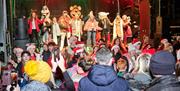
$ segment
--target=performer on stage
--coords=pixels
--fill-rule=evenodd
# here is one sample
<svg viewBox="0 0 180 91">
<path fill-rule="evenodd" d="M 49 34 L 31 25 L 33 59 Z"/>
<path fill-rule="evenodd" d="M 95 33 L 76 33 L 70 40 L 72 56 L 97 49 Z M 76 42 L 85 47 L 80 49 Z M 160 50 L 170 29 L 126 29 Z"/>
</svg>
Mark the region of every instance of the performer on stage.
<svg viewBox="0 0 180 91">
<path fill-rule="evenodd" d="M 122 41 L 124 37 L 123 30 L 123 22 L 118 12 L 117 15 L 114 21 L 113 32 L 113 40 L 117 38 L 117 37 L 121 37 L 120 38 Z"/>
<path fill-rule="evenodd" d="M 100 20 L 99 24 L 101 28 L 102 26 L 103 29 L 101 35 L 102 38 L 106 41 L 107 41 L 108 44 L 110 44 L 110 26 L 114 25 L 112 24 L 107 16 L 110 14 L 106 12 L 99 12 L 98 15 L 100 16 L 98 16 Z"/>
<path fill-rule="evenodd" d="M 67 38 L 67 40 L 68 46 L 69 44 L 68 40 L 71 35 L 72 30 L 71 25 L 71 20 L 70 16 L 69 16 L 67 11 L 63 11 L 62 14 L 63 15 L 59 18 L 58 22 L 60 26 L 61 30 L 61 36 L 60 34 L 61 38 L 60 50 L 62 50 L 64 46 L 64 42 L 66 36 Z"/>
<path fill-rule="evenodd" d="M 127 42 L 130 42 L 132 37 L 132 33 L 131 28 L 129 24 L 131 23 L 130 20 L 131 20 L 129 16 L 125 15 L 122 16 L 123 23 L 124 37 L 124 43 L 127 44 Z"/>
<path fill-rule="evenodd" d="M 28 20 L 28 26 L 29 24 L 28 33 L 30 38 L 30 42 L 32 43 L 35 42 L 33 43 L 37 42 L 35 43 L 39 44 L 39 38 L 38 34 L 40 31 L 39 26 L 38 25 L 43 23 L 44 21 L 44 19 L 40 19 L 42 20 L 38 19 L 36 12 L 33 10 L 31 10 L 31 14 L 29 19 Z"/>
<path fill-rule="evenodd" d="M 42 7 L 41 14 L 41 18 L 44 18 L 45 19 L 43 25 L 43 33 L 44 31 L 43 36 L 43 42 L 48 43 L 51 39 L 52 36 L 51 31 L 51 25 L 50 12 L 47 6 L 46 5 Z"/>
<path fill-rule="evenodd" d="M 59 44 L 59 42 L 61 31 L 59 25 L 57 21 L 57 18 L 55 17 L 53 17 L 52 23 L 52 27 L 53 41 L 57 44 Z"/>
<path fill-rule="evenodd" d="M 82 18 L 81 11 L 81 7 L 76 5 L 72 6 L 70 8 L 70 14 L 72 18 L 72 23 L 71 21 L 72 29 L 72 35 L 73 35 L 78 37 L 78 41 L 81 41 L 82 29 L 82 27 L 84 23 L 81 19 Z"/>
<path fill-rule="evenodd" d="M 90 11 L 89 16 L 89 18 L 85 24 L 84 29 L 86 32 L 87 30 L 87 45 L 92 45 L 91 41 L 92 43 L 93 41 L 93 45 L 96 45 L 96 30 L 101 30 L 103 29 L 98 26 L 98 22 L 95 20 L 95 16 L 93 15 L 93 11 Z"/>
</svg>

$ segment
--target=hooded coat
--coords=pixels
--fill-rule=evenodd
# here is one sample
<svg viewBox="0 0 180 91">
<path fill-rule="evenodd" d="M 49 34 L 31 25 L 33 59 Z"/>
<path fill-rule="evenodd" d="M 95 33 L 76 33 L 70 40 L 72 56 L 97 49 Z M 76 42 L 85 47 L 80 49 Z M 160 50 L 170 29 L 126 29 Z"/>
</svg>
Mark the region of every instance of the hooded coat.
<svg viewBox="0 0 180 91">
<path fill-rule="evenodd" d="M 88 76 L 85 77 L 80 80 L 79 85 L 79 91 L 121 91 L 119 90 L 124 91 L 128 91 L 129 89 L 128 83 L 123 79 L 122 78 L 118 78 L 115 71 L 114 71 L 113 67 L 109 66 L 100 65 L 96 65 L 94 66 L 93 66 L 91 70 L 88 75 Z"/>
</svg>

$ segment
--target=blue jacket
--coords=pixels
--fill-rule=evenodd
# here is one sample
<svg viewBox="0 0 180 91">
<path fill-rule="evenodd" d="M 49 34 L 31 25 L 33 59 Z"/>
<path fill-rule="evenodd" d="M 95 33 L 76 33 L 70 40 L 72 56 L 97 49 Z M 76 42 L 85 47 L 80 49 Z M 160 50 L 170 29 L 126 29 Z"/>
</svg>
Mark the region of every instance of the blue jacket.
<svg viewBox="0 0 180 91">
<path fill-rule="evenodd" d="M 119 78 L 117 77 L 116 73 L 113 68 L 114 67 L 100 65 L 96 65 L 94 66 L 93 66 L 87 77 L 82 78 L 79 83 L 79 88 L 78 86 L 79 91 L 129 91 L 129 87 L 127 81 L 123 80 L 125 79 Z"/>
</svg>

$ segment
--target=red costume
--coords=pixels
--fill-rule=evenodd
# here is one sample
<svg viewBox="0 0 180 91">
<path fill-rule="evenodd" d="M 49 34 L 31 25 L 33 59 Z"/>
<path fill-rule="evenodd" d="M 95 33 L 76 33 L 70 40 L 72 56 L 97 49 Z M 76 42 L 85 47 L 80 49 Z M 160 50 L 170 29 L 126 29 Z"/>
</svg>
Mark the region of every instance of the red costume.
<svg viewBox="0 0 180 91">
<path fill-rule="evenodd" d="M 39 26 L 38 25 L 43 23 L 44 20 L 42 20 L 42 21 L 37 18 L 35 18 L 35 23 L 36 31 L 39 32 L 40 32 Z M 31 18 L 29 19 L 28 20 L 28 26 L 29 24 L 28 34 L 32 34 L 32 23 L 33 19 Z"/>
</svg>

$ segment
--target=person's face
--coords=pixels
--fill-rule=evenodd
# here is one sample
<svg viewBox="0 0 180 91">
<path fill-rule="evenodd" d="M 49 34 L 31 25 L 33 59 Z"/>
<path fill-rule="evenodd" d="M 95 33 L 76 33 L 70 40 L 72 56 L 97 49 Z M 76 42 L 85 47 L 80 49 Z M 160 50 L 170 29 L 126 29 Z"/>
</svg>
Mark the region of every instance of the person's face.
<svg viewBox="0 0 180 91">
<path fill-rule="evenodd" d="M 43 10 L 47 10 L 47 7 L 45 6 L 44 5 Z"/>
<path fill-rule="evenodd" d="M 29 55 L 25 53 L 24 55 L 23 53 L 22 59 L 25 63 L 26 62 L 30 60 L 30 56 Z"/>
<path fill-rule="evenodd" d="M 33 19 L 34 18 L 36 17 L 36 13 L 34 11 L 32 14 Z"/>
<path fill-rule="evenodd" d="M 50 45 L 48 48 L 51 53 L 54 49 L 54 46 Z"/>
<path fill-rule="evenodd" d="M 144 41 L 146 44 L 149 40 L 149 38 L 148 37 L 144 37 Z"/>
<path fill-rule="evenodd" d="M 22 52 L 21 51 L 17 51 L 16 54 L 17 57 L 20 57 Z"/>
<path fill-rule="evenodd" d="M 118 39 L 116 39 L 115 42 L 116 45 L 119 45 L 120 44 L 120 40 Z"/>
<path fill-rule="evenodd" d="M 65 12 L 64 11 L 63 16 L 67 16 L 68 14 L 69 13 Z"/>
<path fill-rule="evenodd" d="M 34 53 L 36 48 L 35 47 L 31 47 L 31 49 L 30 47 L 28 51 L 32 54 Z"/>
<path fill-rule="evenodd" d="M 57 22 L 57 20 L 54 16 L 53 21 L 53 22 Z"/>
<path fill-rule="evenodd" d="M 122 17 L 123 20 L 126 20 L 127 18 L 126 14 L 125 16 L 124 14 Z"/>
<path fill-rule="evenodd" d="M 46 52 L 48 49 L 47 45 L 43 45 L 43 48 Z"/>
</svg>

